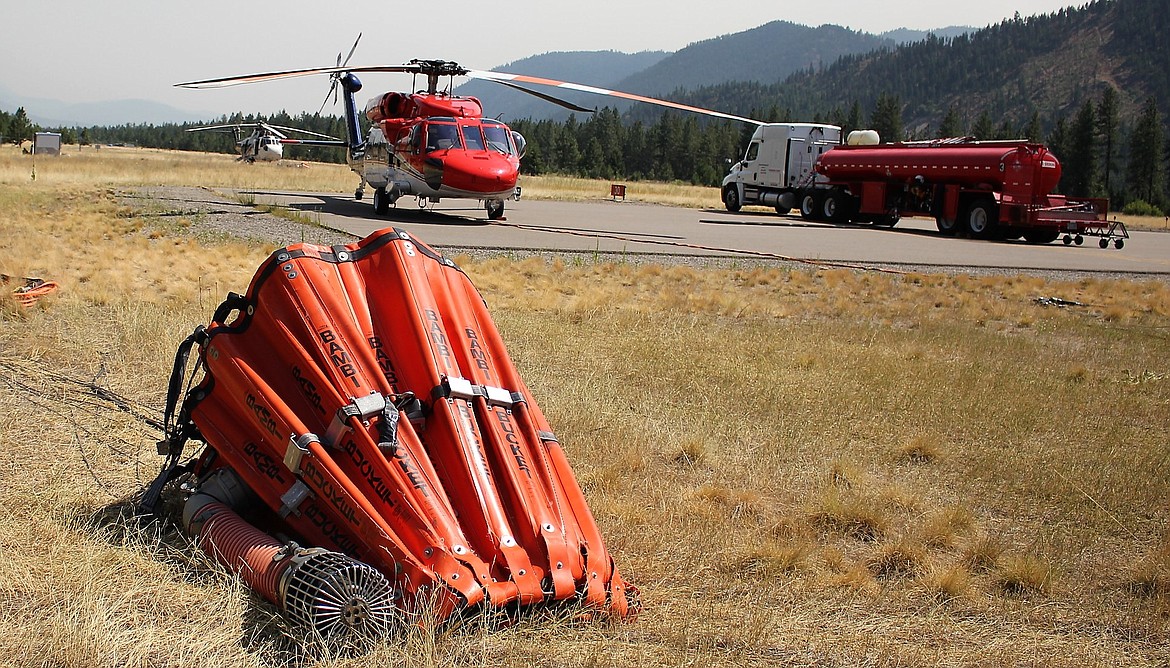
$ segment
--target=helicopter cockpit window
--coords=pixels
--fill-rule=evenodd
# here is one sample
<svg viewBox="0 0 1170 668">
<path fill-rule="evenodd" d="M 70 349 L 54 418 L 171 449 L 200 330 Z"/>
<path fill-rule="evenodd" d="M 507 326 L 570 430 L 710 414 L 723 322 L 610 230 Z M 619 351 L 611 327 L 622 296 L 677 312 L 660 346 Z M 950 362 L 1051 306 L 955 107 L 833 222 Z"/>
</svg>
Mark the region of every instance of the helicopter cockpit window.
<svg viewBox="0 0 1170 668">
<path fill-rule="evenodd" d="M 511 155 L 514 153 L 509 138 L 509 134 L 506 128 L 500 125 L 490 124 L 485 122 L 482 127 L 487 144 L 487 148 L 506 155 Z"/>
<path fill-rule="evenodd" d="M 461 143 L 459 137 L 458 126 L 451 124 L 429 124 L 427 128 L 427 151 L 439 150 L 455 148 L 461 148 Z"/>
<path fill-rule="evenodd" d="M 461 127 L 465 146 L 469 150 L 484 150 L 484 142 L 478 126 L 474 125 L 466 125 Z"/>
</svg>

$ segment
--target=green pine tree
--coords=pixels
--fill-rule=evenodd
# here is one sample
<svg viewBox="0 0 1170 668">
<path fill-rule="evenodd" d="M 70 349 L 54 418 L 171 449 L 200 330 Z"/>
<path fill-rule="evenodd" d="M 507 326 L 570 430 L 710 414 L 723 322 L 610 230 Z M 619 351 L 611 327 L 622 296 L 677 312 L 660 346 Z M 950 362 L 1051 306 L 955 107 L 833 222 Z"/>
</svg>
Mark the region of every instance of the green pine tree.
<svg viewBox="0 0 1170 668">
<path fill-rule="evenodd" d="M 1127 200 L 1131 202 L 1137 200 L 1160 206 L 1163 204 L 1165 167 L 1163 157 L 1164 133 L 1161 116 L 1155 100 L 1151 97 L 1146 102 L 1130 136 L 1130 152 L 1126 175 Z"/>
<path fill-rule="evenodd" d="M 1097 128 L 1101 144 L 1102 162 L 1101 171 L 1102 183 L 1105 194 L 1112 197 L 1111 176 L 1115 169 L 1115 146 L 1117 142 L 1119 119 L 1119 103 L 1117 91 L 1111 86 L 1105 89 L 1096 111 Z"/>
</svg>

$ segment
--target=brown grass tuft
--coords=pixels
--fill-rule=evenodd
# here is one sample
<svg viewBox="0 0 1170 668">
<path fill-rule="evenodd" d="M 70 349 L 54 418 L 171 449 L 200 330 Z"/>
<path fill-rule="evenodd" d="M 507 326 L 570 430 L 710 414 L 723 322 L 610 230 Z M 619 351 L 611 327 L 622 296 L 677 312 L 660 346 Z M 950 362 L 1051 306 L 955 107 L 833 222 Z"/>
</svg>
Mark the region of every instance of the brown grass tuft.
<svg viewBox="0 0 1170 668">
<path fill-rule="evenodd" d="M 1170 597 L 1170 544 L 1166 544 L 1140 560 L 1129 569 L 1126 588 L 1136 595 L 1147 598 Z"/>
<path fill-rule="evenodd" d="M 924 575 L 921 582 L 929 594 L 941 600 L 952 600 L 961 598 L 969 592 L 972 584 L 971 572 L 964 565 L 957 565 L 947 568 L 936 568 L 932 569 Z"/>
<path fill-rule="evenodd" d="M 695 466 L 703 462 L 706 456 L 706 444 L 702 439 L 696 438 L 688 438 L 681 443 L 678 451 L 669 459 L 679 465 L 688 467 Z"/>
<path fill-rule="evenodd" d="M 878 546 L 874 553 L 869 556 L 865 563 L 870 572 L 878 579 L 884 579 L 913 576 L 920 572 L 927 560 L 927 551 L 924 545 L 906 540 L 900 540 L 894 543 Z"/>
<path fill-rule="evenodd" d="M 922 464 L 934 462 L 942 457 L 943 453 L 940 439 L 932 435 L 920 435 L 913 438 L 898 449 L 897 454 L 898 459 L 906 462 Z"/>
<path fill-rule="evenodd" d="M 738 560 L 736 570 L 746 575 L 765 577 L 794 573 L 805 566 L 808 558 L 812 551 L 812 545 L 801 543 L 791 543 L 789 544 L 770 544 L 752 551 Z"/>
<path fill-rule="evenodd" d="M 810 512 L 809 518 L 811 524 L 825 531 L 836 533 L 863 541 L 874 541 L 885 535 L 889 526 L 889 520 L 873 501 L 851 493 L 840 493 L 835 490 L 831 490 L 822 496 L 819 506 Z"/>
<path fill-rule="evenodd" d="M 1003 543 L 995 538 L 984 536 L 977 539 L 964 550 L 962 556 L 962 562 L 974 572 L 981 573 L 991 572 L 997 566 L 1005 550 Z"/>
<path fill-rule="evenodd" d="M 974 529 L 975 517 L 970 510 L 962 506 L 954 505 L 929 515 L 925 520 L 919 531 L 919 536 L 928 547 L 937 548 L 950 548 L 955 546 L 959 537 L 965 537 Z"/>
<path fill-rule="evenodd" d="M 1010 555 L 1005 557 L 1001 557 L 994 572 L 995 582 L 1004 593 L 1012 595 L 1039 594 L 1047 594 L 1050 590 L 1054 574 L 1052 566 L 1040 557 L 1033 555 Z"/>
</svg>

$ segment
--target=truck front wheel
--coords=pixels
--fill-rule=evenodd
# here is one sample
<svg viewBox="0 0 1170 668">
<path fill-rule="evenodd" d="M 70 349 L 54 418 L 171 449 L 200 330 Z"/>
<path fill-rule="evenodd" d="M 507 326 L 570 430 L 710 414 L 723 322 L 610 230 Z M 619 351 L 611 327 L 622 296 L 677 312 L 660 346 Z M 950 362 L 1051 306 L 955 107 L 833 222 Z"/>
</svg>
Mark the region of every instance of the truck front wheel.
<svg viewBox="0 0 1170 668">
<path fill-rule="evenodd" d="M 966 224 L 967 230 L 973 238 L 984 239 L 991 237 L 994 233 L 998 225 L 998 211 L 994 201 L 985 198 L 972 201 L 968 207 L 963 218 Z"/>
<path fill-rule="evenodd" d="M 816 219 L 820 208 L 818 198 L 814 192 L 803 193 L 800 199 L 800 214 L 803 219 Z"/>
<path fill-rule="evenodd" d="M 723 195 L 724 202 L 726 209 L 730 212 L 737 212 L 741 209 L 742 203 L 741 203 L 737 187 L 733 185 L 726 188 Z"/>
</svg>

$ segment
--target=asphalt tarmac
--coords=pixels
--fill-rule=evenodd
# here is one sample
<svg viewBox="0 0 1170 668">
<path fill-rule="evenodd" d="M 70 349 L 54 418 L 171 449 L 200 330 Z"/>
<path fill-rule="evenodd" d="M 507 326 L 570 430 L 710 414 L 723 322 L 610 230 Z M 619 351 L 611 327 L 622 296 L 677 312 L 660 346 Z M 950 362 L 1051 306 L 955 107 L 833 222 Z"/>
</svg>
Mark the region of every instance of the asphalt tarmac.
<svg viewBox="0 0 1170 668">
<path fill-rule="evenodd" d="M 619 254 L 665 254 L 715 257 L 792 259 L 877 265 L 1070 271 L 1170 276 L 1170 232 L 1130 231 L 1122 249 L 1100 249 L 1097 237 L 1086 237 L 1082 246 L 1054 243 L 1038 245 L 1017 241 L 989 241 L 941 236 L 930 219 L 904 219 L 892 228 L 876 228 L 868 225 L 842 226 L 806 222 L 797 215 L 780 216 L 770 211 L 701 210 L 605 199 L 581 202 L 528 200 L 508 201 L 504 221 L 488 221 L 478 201 L 445 199 L 432 209 L 418 209 L 415 198 L 402 198 L 386 217 L 375 215 L 370 197 L 356 202 L 350 194 L 240 191 L 259 204 L 273 204 L 300 211 L 319 224 L 362 236 L 391 225 L 406 230 L 429 245 L 441 248 L 484 248 L 523 251 L 556 251 Z"/>
</svg>

